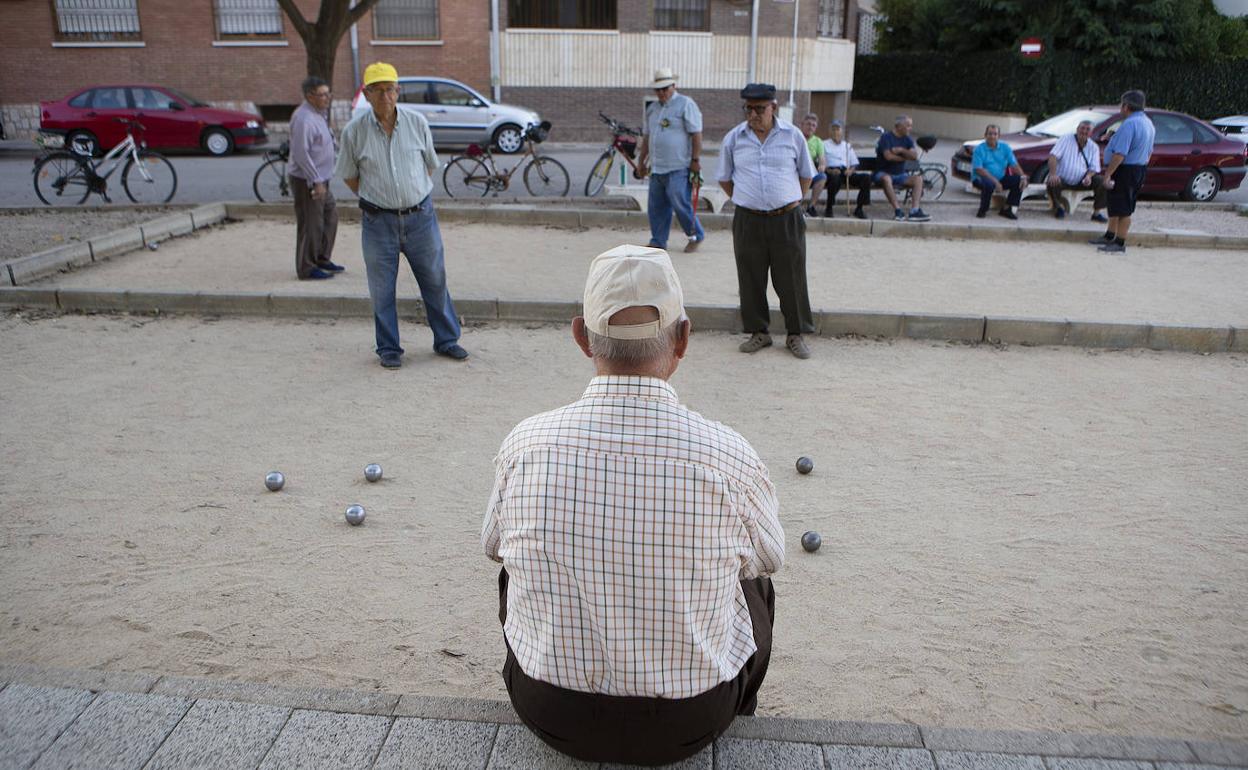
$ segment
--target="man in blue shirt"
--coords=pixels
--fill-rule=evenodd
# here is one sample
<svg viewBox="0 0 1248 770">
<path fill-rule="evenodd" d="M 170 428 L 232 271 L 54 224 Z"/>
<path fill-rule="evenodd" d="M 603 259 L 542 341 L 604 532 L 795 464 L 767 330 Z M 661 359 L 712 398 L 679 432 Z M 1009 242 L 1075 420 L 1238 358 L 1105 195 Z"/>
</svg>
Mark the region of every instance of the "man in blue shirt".
<svg viewBox="0 0 1248 770">
<path fill-rule="evenodd" d="M 1123 93 L 1120 102 L 1120 113 L 1124 118 L 1121 125 L 1108 142 L 1105 152 L 1109 160 L 1105 171 L 1109 220 L 1106 234 L 1089 242 L 1099 246 L 1098 251 L 1110 253 L 1125 253 L 1125 238 L 1128 233 L 1138 194 L 1143 185 L 1155 138 L 1155 127 L 1144 111 L 1145 105 L 1145 94 L 1137 89 Z"/>
<path fill-rule="evenodd" d="M 702 114 L 692 98 L 676 92 L 676 76 L 670 68 L 661 68 L 655 71 L 652 87 L 658 100 L 647 105 L 638 165 L 643 175 L 649 173 L 648 217 L 651 230 L 650 245 L 666 250 L 673 212 L 688 239 L 685 252 L 694 252 L 706 236 L 692 207 L 691 175 L 701 173 L 700 156 L 702 141 Z M 652 166 L 647 170 L 647 159 Z"/>
<path fill-rule="evenodd" d="M 1011 147 L 999 141 L 1000 127 L 990 123 L 984 132 L 985 141 L 976 147 L 972 156 L 972 184 L 980 190 L 981 199 L 976 217 L 985 218 L 993 195 L 1008 192 L 1007 202 L 999 211 L 1000 216 L 1013 220 L 1017 219 L 1016 212 L 1020 203 L 1023 190 L 1028 185 Z"/>
<path fill-rule="evenodd" d="M 872 182 L 881 186 L 889 203 L 894 208 L 894 220 L 902 221 L 907 218 L 897 199 L 896 188 L 911 187 L 912 207 L 909 213 L 909 220 L 919 222 L 930 220 L 930 216 L 923 212 L 920 206 L 924 188 L 921 174 L 910 174 L 906 169 L 906 161 L 918 161 L 918 152 L 914 141 L 909 135 L 914 122 L 908 115 L 898 115 L 892 132 L 885 132 L 877 142 L 876 151 L 877 162 Z"/>
</svg>

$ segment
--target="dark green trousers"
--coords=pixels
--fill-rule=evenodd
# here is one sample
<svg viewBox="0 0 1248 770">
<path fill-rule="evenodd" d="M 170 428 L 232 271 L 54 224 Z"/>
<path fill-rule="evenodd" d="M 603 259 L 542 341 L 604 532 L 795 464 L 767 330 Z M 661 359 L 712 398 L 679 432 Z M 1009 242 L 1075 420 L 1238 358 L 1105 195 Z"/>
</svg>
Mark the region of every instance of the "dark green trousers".
<svg viewBox="0 0 1248 770">
<path fill-rule="evenodd" d="M 781 215 L 768 216 L 738 207 L 735 211 L 733 222 L 734 253 L 738 276 L 741 313 L 744 332 L 768 332 L 770 317 L 767 290 L 769 272 L 784 318 L 787 335 L 814 333 L 815 329 L 807 288 L 806 265 L 805 222 L 800 205 Z"/>
</svg>

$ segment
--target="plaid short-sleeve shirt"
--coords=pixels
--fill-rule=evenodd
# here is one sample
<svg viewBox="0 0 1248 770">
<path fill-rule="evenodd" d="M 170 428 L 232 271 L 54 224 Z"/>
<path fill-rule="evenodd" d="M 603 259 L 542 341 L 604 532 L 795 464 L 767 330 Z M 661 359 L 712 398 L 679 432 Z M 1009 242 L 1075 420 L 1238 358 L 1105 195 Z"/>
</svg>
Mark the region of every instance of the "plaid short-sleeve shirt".
<svg viewBox="0 0 1248 770">
<path fill-rule="evenodd" d="M 784 548 L 775 489 L 759 456 L 741 435 L 682 406 L 666 381 L 647 377 L 600 376 L 593 379 L 580 401 L 520 422 L 505 440 L 496 459 L 496 480 L 483 525 L 482 542 L 487 556 L 505 565 L 510 577 L 505 635 L 526 675 L 566 689 L 619 696 L 682 698 L 694 696 L 736 676 L 756 648 L 750 618 L 738 581 L 773 573 L 783 564 Z"/>
</svg>

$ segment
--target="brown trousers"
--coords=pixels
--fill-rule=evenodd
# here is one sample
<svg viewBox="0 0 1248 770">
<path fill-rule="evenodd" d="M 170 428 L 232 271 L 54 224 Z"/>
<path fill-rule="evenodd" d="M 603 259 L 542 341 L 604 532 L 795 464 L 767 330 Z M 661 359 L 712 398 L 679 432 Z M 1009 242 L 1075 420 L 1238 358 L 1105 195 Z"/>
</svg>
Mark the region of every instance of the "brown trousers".
<svg viewBox="0 0 1248 770">
<path fill-rule="evenodd" d="M 769 577 L 740 581 L 751 617 L 757 650 L 736 677 L 698 695 L 682 699 L 602 695 L 566 689 L 529 677 L 522 669 L 508 643 L 503 675 L 513 706 L 523 723 L 539 738 L 558 751 L 585 761 L 655 766 L 672 763 L 694 755 L 723 733 L 737 715 L 753 715 L 757 704 L 757 694 L 765 678 L 771 651 L 776 596 Z M 508 575 L 504 567 L 499 574 L 500 623 L 506 620 Z"/>
<path fill-rule="evenodd" d="M 788 335 L 813 334 L 815 328 L 807 289 L 805 223 L 801 205 L 785 213 L 772 217 L 736 207 L 732 224 L 734 253 L 738 276 L 741 313 L 745 333 L 767 332 L 770 322 L 770 312 L 767 292 L 769 271 L 774 289 L 779 301 Z"/>
<path fill-rule="evenodd" d="M 1107 205 L 1107 192 L 1104 186 L 1105 176 L 1096 174 L 1091 177 L 1090 186 L 1063 184 L 1060 188 L 1046 187 L 1048 196 L 1054 208 L 1065 205 L 1060 196 L 1060 191 L 1069 189 L 1078 190 L 1084 190 L 1091 189 L 1094 194 L 1093 210 L 1104 210 Z"/>
<path fill-rule="evenodd" d="M 335 242 L 338 219 L 335 200 L 331 191 L 327 189 L 324 197 L 318 200 L 311 196 L 311 187 L 306 180 L 293 176 L 288 176 L 294 199 L 297 231 L 296 244 L 296 271 L 299 278 L 305 278 L 319 266 L 332 261 L 332 254 Z"/>
</svg>

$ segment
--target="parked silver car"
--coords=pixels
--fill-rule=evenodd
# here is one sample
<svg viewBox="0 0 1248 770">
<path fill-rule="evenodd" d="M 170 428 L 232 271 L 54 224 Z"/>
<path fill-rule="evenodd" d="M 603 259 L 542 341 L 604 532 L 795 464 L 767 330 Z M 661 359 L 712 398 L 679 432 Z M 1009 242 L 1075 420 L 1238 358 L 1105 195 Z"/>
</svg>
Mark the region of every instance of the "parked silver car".
<svg viewBox="0 0 1248 770">
<path fill-rule="evenodd" d="M 461 147 L 474 143 L 494 146 L 503 153 L 517 153 L 523 148 L 525 131 L 528 125 L 541 123 L 540 116 L 531 110 L 501 103 L 494 103 L 467 85 L 451 79 L 432 77 L 400 77 L 399 109 L 421 112 L 429 122 L 435 145 Z M 361 90 L 352 102 L 353 117 L 370 108 Z"/>
<path fill-rule="evenodd" d="M 1217 119 L 1209 122 L 1217 129 L 1228 136 L 1248 143 L 1248 115 L 1236 115 Z"/>
</svg>

